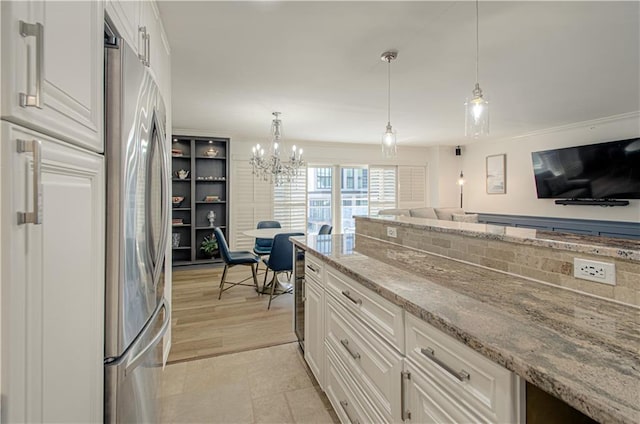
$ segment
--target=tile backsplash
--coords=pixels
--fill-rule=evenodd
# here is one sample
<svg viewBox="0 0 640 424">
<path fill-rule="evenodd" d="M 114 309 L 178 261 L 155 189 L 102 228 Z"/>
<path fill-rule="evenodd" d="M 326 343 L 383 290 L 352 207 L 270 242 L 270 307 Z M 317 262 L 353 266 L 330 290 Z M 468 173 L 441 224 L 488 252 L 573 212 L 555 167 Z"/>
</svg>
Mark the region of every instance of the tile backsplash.
<svg viewBox="0 0 640 424">
<path fill-rule="evenodd" d="M 396 237 L 387 237 L 387 228 L 389 223 L 366 220 L 356 218 L 356 233 L 382 240 L 468 262 L 573 289 L 640 307 L 640 263 L 624 259 L 598 256 L 547 247 L 532 246 L 508 241 L 477 238 L 459 234 L 431 231 L 427 228 L 414 228 L 407 226 L 396 226 L 397 232 Z M 615 264 L 616 280 L 615 286 L 575 278 L 573 274 L 574 258 L 578 258 Z"/>
</svg>

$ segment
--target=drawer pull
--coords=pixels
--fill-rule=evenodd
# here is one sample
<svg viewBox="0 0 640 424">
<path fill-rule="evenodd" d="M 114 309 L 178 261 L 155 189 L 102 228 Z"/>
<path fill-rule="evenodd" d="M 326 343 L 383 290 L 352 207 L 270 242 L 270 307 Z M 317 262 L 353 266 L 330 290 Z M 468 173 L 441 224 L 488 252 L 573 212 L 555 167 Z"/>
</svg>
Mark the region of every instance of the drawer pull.
<svg viewBox="0 0 640 424">
<path fill-rule="evenodd" d="M 360 306 L 362 304 L 362 300 L 360 299 L 356 299 L 351 296 L 349 291 L 342 291 L 342 295 L 343 295 L 348 298 L 351 302 Z"/>
<path fill-rule="evenodd" d="M 306 267 L 312 271 L 312 272 L 317 274 L 319 271 L 318 269 L 313 266 L 309 264 L 307 264 Z"/>
<path fill-rule="evenodd" d="M 361 355 L 357 352 L 352 351 L 349 346 L 349 343 L 347 339 L 341 339 L 340 341 L 341 343 L 352 357 L 354 359 L 360 359 Z"/>
<path fill-rule="evenodd" d="M 411 377 L 411 373 L 407 371 L 401 371 L 401 394 L 400 392 L 401 398 L 400 402 L 401 410 L 401 417 L 402 421 L 406 421 L 407 419 L 411 419 L 411 412 L 405 408 L 405 379 L 410 381 Z"/>
<path fill-rule="evenodd" d="M 435 357 L 435 353 L 433 349 L 429 348 L 421 348 L 421 353 L 426 356 L 435 363 L 443 369 L 449 373 L 461 382 L 470 379 L 470 374 L 464 370 L 456 371 L 439 359 Z"/>
<path fill-rule="evenodd" d="M 341 399 L 340 404 L 348 419 L 350 423 L 355 424 L 360 424 L 359 420 L 353 420 L 350 415 L 348 409 L 347 410 L 348 403 L 346 400 L 342 400 Z"/>
</svg>

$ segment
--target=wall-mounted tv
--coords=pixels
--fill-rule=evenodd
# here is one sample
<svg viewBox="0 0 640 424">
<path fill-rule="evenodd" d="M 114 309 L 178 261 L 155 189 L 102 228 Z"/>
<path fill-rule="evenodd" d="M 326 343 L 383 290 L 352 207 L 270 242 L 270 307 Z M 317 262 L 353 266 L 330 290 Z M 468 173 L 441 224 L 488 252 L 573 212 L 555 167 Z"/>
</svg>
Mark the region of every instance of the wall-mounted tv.
<svg viewBox="0 0 640 424">
<path fill-rule="evenodd" d="M 532 153 L 532 157 L 536 188 L 538 198 L 587 199 L 640 199 L 640 138 L 630 139 L 558 149 L 542 151 Z"/>
</svg>

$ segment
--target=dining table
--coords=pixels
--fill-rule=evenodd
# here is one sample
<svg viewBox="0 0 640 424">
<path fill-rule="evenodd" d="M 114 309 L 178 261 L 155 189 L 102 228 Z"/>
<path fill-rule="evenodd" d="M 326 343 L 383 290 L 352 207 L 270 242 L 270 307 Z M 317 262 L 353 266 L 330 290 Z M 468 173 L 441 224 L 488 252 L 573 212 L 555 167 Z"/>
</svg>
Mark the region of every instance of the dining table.
<svg viewBox="0 0 640 424">
<path fill-rule="evenodd" d="M 305 231 L 301 230 L 297 230 L 289 228 L 262 228 L 258 229 L 253 229 L 247 230 L 242 232 L 242 234 L 250 237 L 268 239 L 273 239 L 277 234 L 286 233 L 292 233 L 296 232 L 305 233 Z"/>
</svg>

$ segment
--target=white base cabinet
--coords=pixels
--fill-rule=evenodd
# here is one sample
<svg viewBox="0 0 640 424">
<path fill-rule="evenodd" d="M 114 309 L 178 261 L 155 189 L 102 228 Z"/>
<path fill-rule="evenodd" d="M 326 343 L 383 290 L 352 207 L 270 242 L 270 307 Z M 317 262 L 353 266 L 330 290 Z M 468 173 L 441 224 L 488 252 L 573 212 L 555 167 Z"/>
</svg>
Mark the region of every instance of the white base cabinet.
<svg viewBox="0 0 640 424">
<path fill-rule="evenodd" d="M 385 299 L 311 255 L 307 255 L 306 259 L 312 270 L 307 269 L 305 313 L 305 359 L 321 384 L 341 421 L 346 424 L 375 422 L 456 423 L 478 422 L 497 423 L 523 423 L 522 380 L 513 373 L 498 365 L 451 337 Z M 324 351 L 321 346 L 320 341 L 324 341 Z"/>
<path fill-rule="evenodd" d="M 2 416 L 8 422 L 101 422 L 103 414 L 104 254 L 104 160 L 102 156 L 69 145 L 61 141 L 3 121 L 1 125 L 1 159 L 2 202 L 0 212 L 0 224 L 2 228 L 1 305 L 3 329 L 2 334 Z M 19 152 L 20 140 L 40 145 L 40 169 L 41 197 L 34 196 L 37 180 L 37 155 L 30 151 Z M 35 201 L 42 202 L 41 224 L 19 224 L 18 212 L 38 211 Z"/>
<path fill-rule="evenodd" d="M 325 365 L 324 332 L 325 322 L 324 315 L 325 293 L 322 286 L 311 278 L 307 277 L 305 285 L 305 298 L 304 302 L 305 306 L 305 350 L 304 355 L 305 359 L 321 388 L 323 388 L 325 377 L 324 373 Z"/>
</svg>

